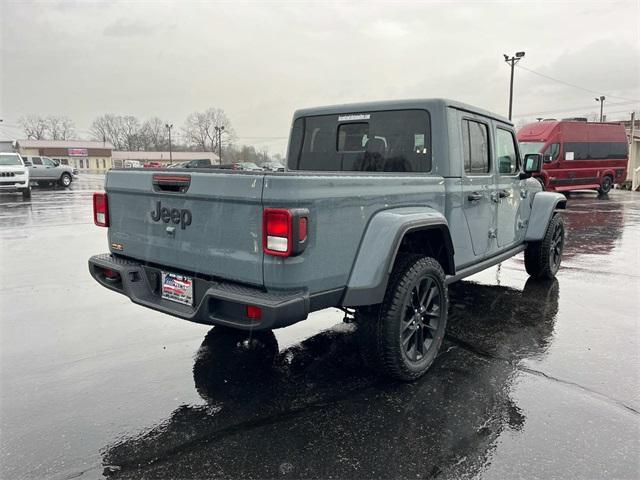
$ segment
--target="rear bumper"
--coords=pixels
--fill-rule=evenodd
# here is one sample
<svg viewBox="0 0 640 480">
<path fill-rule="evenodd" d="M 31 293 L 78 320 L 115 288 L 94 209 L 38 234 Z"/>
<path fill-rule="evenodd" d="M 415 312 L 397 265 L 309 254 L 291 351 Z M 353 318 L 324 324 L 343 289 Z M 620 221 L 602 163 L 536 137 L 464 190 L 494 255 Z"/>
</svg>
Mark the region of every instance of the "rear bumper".
<svg viewBox="0 0 640 480">
<path fill-rule="evenodd" d="M 215 281 L 194 277 L 194 306 L 183 305 L 160 297 L 160 269 L 109 254 L 102 254 L 91 257 L 88 262 L 90 273 L 96 281 L 105 287 L 127 296 L 135 303 L 171 315 L 194 322 L 211 325 L 222 325 L 244 330 L 263 330 L 284 327 L 305 319 L 310 311 L 310 301 L 308 293 L 303 291 L 267 292 L 258 288 L 227 282 Z M 261 320 L 254 320 L 246 317 L 246 305 L 256 306 L 262 309 Z M 107 278 L 105 274 L 106 268 L 118 272 L 120 278 L 114 281 Z"/>
</svg>

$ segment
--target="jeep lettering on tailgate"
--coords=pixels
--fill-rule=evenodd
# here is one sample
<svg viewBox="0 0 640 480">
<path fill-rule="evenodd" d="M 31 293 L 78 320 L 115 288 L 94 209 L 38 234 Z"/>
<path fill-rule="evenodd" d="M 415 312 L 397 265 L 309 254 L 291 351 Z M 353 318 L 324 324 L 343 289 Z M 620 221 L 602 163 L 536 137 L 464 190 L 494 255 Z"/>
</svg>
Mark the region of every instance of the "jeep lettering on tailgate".
<svg viewBox="0 0 640 480">
<path fill-rule="evenodd" d="M 150 212 L 152 220 L 156 222 L 161 220 L 165 223 L 173 222 L 175 224 L 180 224 L 182 230 L 183 230 L 192 223 L 192 215 L 190 210 L 186 209 L 182 209 L 162 207 L 161 201 L 156 202 L 155 210 Z"/>
</svg>

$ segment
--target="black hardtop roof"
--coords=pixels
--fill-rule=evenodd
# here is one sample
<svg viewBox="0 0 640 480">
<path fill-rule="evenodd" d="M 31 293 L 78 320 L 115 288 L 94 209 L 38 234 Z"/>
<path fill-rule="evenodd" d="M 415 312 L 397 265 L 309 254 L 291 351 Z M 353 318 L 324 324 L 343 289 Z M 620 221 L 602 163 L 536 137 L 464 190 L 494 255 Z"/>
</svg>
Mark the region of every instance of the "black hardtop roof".
<svg viewBox="0 0 640 480">
<path fill-rule="evenodd" d="M 434 98 L 432 99 L 417 99 L 395 100 L 355 103 L 313 107 L 296 110 L 294 114 L 294 118 L 319 115 L 344 114 L 349 114 L 365 113 L 375 111 L 407 109 L 425 109 L 431 112 L 442 111 L 448 107 L 454 108 L 494 119 L 512 126 L 511 121 L 502 116 L 477 107 L 453 100 L 441 98 Z"/>
</svg>

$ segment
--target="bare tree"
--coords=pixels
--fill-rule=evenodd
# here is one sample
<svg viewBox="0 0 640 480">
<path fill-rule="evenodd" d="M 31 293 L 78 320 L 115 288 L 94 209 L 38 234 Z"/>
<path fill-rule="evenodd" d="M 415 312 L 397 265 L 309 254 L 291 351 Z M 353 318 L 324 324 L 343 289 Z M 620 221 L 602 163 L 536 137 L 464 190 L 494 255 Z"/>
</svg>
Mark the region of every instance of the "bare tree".
<svg viewBox="0 0 640 480">
<path fill-rule="evenodd" d="M 25 117 L 21 117 L 18 122 L 22 128 L 27 138 L 32 139 L 38 140 L 42 140 L 47 138 L 47 122 L 45 118 L 41 116 L 35 115 L 30 115 Z"/>
<path fill-rule="evenodd" d="M 210 108 L 204 112 L 195 112 L 189 115 L 182 130 L 184 134 L 186 142 L 192 146 L 203 151 L 209 151 L 216 152 L 218 149 L 218 137 L 215 127 L 224 127 L 222 135 L 222 144 L 227 145 L 231 143 L 235 137 L 235 133 L 230 121 L 223 110 L 218 108 Z"/>
<path fill-rule="evenodd" d="M 187 143 L 201 151 L 209 150 L 208 141 L 214 131 L 214 127 L 205 113 L 195 112 L 189 115 L 186 120 L 183 129 L 184 136 Z"/>
<path fill-rule="evenodd" d="M 66 117 L 62 117 L 60 131 L 61 139 L 66 140 L 72 139 L 77 136 L 75 129 L 75 122 L 68 117 L 64 116 Z"/>
<path fill-rule="evenodd" d="M 99 141 L 110 142 L 116 150 L 122 150 L 123 148 L 120 121 L 121 117 L 111 114 L 106 114 L 98 117 L 93 121 L 90 130 L 91 135 L 94 140 Z"/>
<path fill-rule="evenodd" d="M 145 150 L 155 150 L 159 151 L 168 149 L 168 133 L 166 127 L 166 122 L 163 122 L 159 117 L 154 117 L 145 121 L 142 126 L 139 133 L 139 139 L 141 147 Z"/>
<path fill-rule="evenodd" d="M 106 114 L 96 118 L 93 122 L 90 129 L 91 134 L 94 140 L 101 141 L 110 141 L 116 150 L 139 150 L 144 146 L 141 140 L 141 130 L 140 121 L 135 117 L 130 115 L 126 116 L 122 116 L 110 114 Z"/>
<path fill-rule="evenodd" d="M 122 142 L 127 151 L 132 151 L 139 150 L 139 145 L 140 121 L 135 117 L 130 115 L 128 116 L 120 117 L 120 129 L 122 138 Z"/>
<path fill-rule="evenodd" d="M 46 126 L 48 137 L 54 140 L 69 140 L 75 136 L 75 124 L 69 117 L 52 115 L 47 117 L 44 119 Z"/>
</svg>

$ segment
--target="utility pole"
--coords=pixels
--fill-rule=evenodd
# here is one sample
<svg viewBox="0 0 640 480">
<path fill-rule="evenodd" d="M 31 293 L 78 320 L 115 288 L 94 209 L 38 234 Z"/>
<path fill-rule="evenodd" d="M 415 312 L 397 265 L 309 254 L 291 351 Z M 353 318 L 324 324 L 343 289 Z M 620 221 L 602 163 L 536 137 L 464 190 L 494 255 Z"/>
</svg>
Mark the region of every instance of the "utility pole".
<svg viewBox="0 0 640 480">
<path fill-rule="evenodd" d="M 605 96 L 601 95 L 603 96 L 597 97 L 594 99 L 598 102 L 600 102 L 600 120 L 599 120 L 602 124 L 603 120 L 603 105 L 605 100 Z"/>
<path fill-rule="evenodd" d="M 170 160 L 170 164 L 172 164 L 172 151 L 171 132 L 172 127 L 173 129 L 173 124 L 168 124 L 169 123 L 165 124 L 165 128 L 166 127 L 168 131 L 169 141 L 169 148 Z"/>
<path fill-rule="evenodd" d="M 510 121 L 512 118 L 512 114 L 513 92 L 514 74 L 514 70 L 515 64 L 519 61 L 525 56 L 525 51 L 517 52 L 512 58 L 507 55 L 503 54 L 506 63 L 510 65 L 511 69 L 510 76 L 509 104 L 509 112 L 508 117 Z"/>
<path fill-rule="evenodd" d="M 218 140 L 219 160 L 220 165 L 222 165 L 222 134 L 225 128 L 224 126 L 216 126 L 214 127 L 217 133 Z"/>
<path fill-rule="evenodd" d="M 631 190 L 635 192 L 638 187 L 638 183 L 637 178 L 639 173 L 637 170 L 637 165 L 636 150 L 634 141 L 635 131 L 635 111 L 631 113 L 631 121 L 630 132 L 629 145 L 628 176 L 631 175 Z"/>
</svg>

